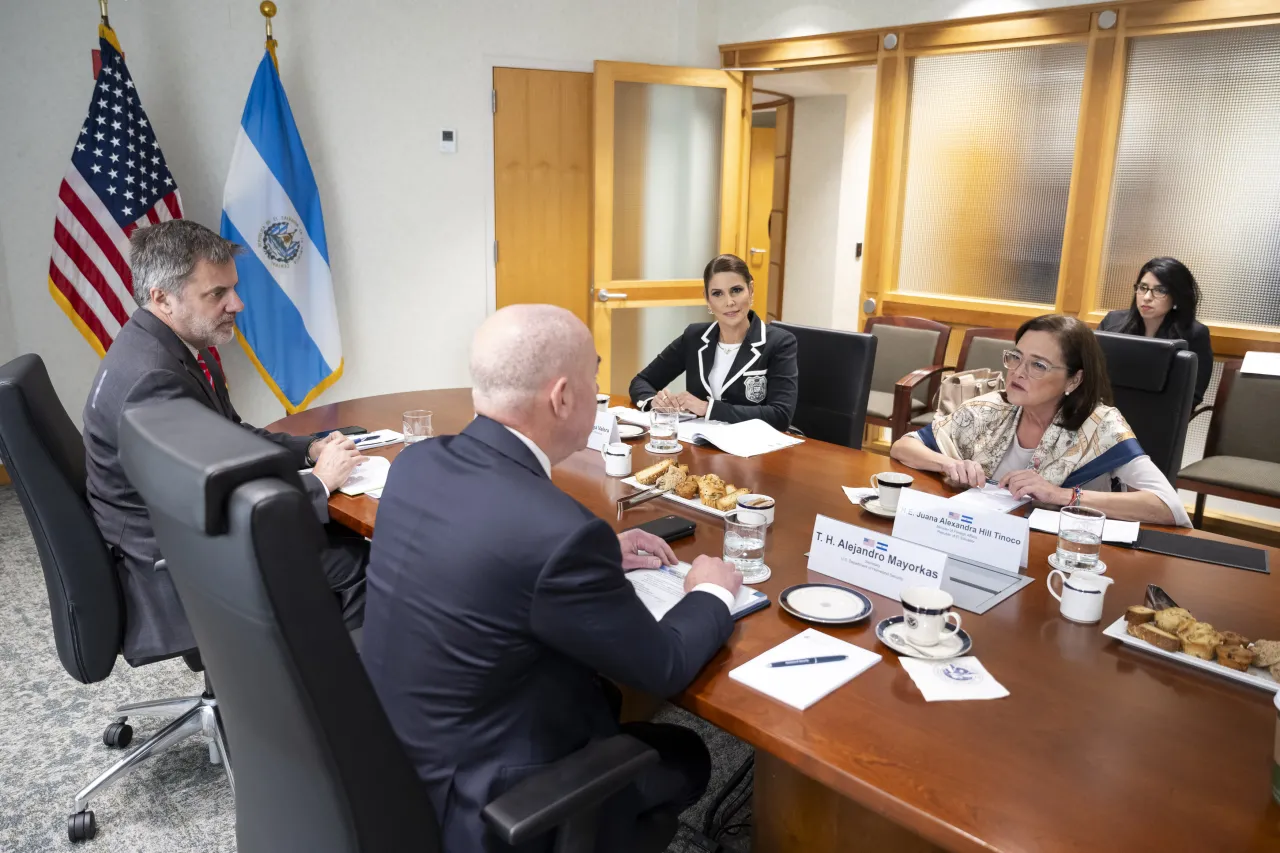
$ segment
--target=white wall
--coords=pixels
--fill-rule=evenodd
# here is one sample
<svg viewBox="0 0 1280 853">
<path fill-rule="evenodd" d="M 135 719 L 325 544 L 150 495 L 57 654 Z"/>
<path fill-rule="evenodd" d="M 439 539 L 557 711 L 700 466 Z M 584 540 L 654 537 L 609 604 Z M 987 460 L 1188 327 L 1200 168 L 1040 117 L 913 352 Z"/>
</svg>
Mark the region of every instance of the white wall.
<svg viewBox="0 0 1280 853">
<path fill-rule="evenodd" d="M 435 2 L 310 0 L 282 5 L 276 21 L 281 73 L 321 190 L 346 361 L 346 374 L 320 401 L 412 389 L 467 385 L 467 342 L 490 304 L 492 172 L 489 105 L 492 64 L 579 68 L 601 59 L 715 66 L 716 5 L 692 0 L 583 0 Z M 12 318 L 12 332 L 0 320 L 0 351 L 37 351 L 44 357 L 64 403 L 77 420 L 98 359 L 48 296 L 46 281 L 56 191 L 91 94 L 90 49 L 96 47 L 96 9 L 82 0 L 7 3 L 0 35 L 0 240 L 0 280 L 8 285 L 9 307 L 0 302 L 0 315 Z M 227 165 L 247 91 L 262 51 L 263 24 L 255 3 L 227 0 L 116 0 L 110 12 L 143 101 L 180 188 L 187 216 L 216 228 Z M 232 396 L 245 419 L 263 424 L 284 413 L 235 345 L 224 349 Z M 652 336 L 667 341 L 683 326 L 683 317 L 656 318 Z M 460 152 L 445 156 L 436 150 L 439 129 L 456 128 Z"/>
<path fill-rule="evenodd" d="M 787 321 L 856 331 L 860 296 L 861 260 L 855 246 L 864 239 L 875 89 L 875 68 L 867 67 L 768 76 L 759 86 L 796 96 L 790 193 L 788 202 L 787 269 L 782 317 Z"/>
<path fill-rule="evenodd" d="M 844 157 L 845 121 L 845 95 L 824 95 L 797 98 L 794 103 L 792 150 L 788 207 L 786 269 L 781 316 L 788 322 L 825 327 L 831 326 L 832 297 L 835 281 L 835 247 L 840 208 L 841 171 Z"/>
<path fill-rule="evenodd" d="M 811 0 L 804 2 L 789 0 L 722 0 L 716 5 L 717 35 L 721 44 L 849 31 L 887 26 L 1016 12 L 1081 4 L 1062 0 L 891 0 Z"/>
</svg>

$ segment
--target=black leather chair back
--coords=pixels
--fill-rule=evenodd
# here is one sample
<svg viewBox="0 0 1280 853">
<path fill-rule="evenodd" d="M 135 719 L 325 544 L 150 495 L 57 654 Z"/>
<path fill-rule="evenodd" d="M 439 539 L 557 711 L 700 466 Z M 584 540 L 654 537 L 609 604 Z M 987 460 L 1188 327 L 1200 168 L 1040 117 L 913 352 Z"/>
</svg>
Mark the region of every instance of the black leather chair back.
<svg viewBox="0 0 1280 853">
<path fill-rule="evenodd" d="M 85 452 L 81 436 L 58 399 L 41 358 L 27 353 L 0 367 L 0 459 L 11 478 L 31 530 L 44 573 L 57 652 L 66 671 L 83 684 L 104 680 L 111 673 L 121 646 L 124 621 L 123 602 L 115 565 L 86 500 Z"/>
<path fill-rule="evenodd" d="M 409 850 L 431 853 L 440 849 L 434 811 L 366 676 L 320 567 L 324 537 L 288 453 L 188 399 L 127 410 L 121 428 L 121 459 L 126 472 L 143 497 L 218 698 L 236 774 L 237 848 L 242 853 L 398 853 Z"/>
<path fill-rule="evenodd" d="M 1114 333 L 1095 332 L 1105 355 L 1116 407 L 1120 410 L 1146 452 L 1171 483 L 1175 483 L 1181 467 L 1186 435 L 1193 403 L 1197 372 L 1197 359 L 1183 340 L 1169 340 Z"/>
<path fill-rule="evenodd" d="M 861 447 L 875 363 L 877 340 L 874 335 L 804 326 L 777 322 L 772 325 L 791 332 L 797 338 L 799 387 L 796 411 L 791 423 L 808 437 L 857 449 Z"/>
</svg>

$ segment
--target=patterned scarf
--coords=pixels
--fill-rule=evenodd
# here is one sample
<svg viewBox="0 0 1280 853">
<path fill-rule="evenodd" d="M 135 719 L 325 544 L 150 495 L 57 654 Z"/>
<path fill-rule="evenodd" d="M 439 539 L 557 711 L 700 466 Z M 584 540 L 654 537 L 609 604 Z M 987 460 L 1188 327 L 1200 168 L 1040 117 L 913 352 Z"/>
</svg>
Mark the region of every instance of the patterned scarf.
<svg viewBox="0 0 1280 853">
<path fill-rule="evenodd" d="M 1048 483 L 1070 488 L 1088 483 L 1145 454 L 1121 413 L 1113 407 L 1098 406 L 1078 430 L 1067 430 L 1057 417 L 1045 432 L 1032 456 L 1032 466 Z M 990 478 L 1015 440 L 1022 409 L 1004 400 L 998 392 L 971 399 L 950 415 L 942 416 L 916 434 L 930 449 L 954 459 L 978 461 Z"/>
</svg>

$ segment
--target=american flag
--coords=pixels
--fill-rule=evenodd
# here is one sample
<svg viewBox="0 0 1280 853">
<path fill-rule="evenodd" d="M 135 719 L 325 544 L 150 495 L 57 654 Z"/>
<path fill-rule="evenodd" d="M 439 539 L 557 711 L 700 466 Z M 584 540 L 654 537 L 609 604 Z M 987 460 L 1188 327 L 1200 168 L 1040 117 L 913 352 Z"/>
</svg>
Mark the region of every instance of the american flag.
<svg viewBox="0 0 1280 853">
<path fill-rule="evenodd" d="M 180 196 L 126 66 L 114 31 L 102 24 L 99 34 L 101 62 L 86 120 L 82 126 L 68 168 L 59 189 L 49 279 L 51 295 L 99 355 L 103 355 L 136 307 L 129 264 L 128 237 L 137 227 L 183 217 Z"/>
</svg>

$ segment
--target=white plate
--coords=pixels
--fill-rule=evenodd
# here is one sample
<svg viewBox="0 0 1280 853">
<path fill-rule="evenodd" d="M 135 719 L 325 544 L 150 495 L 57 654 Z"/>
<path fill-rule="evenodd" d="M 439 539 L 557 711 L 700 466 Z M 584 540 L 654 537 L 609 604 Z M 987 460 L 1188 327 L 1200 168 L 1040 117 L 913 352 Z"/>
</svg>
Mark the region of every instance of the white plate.
<svg viewBox="0 0 1280 853">
<path fill-rule="evenodd" d="M 625 440 L 640 438 L 647 433 L 647 429 L 641 426 L 630 424 L 620 423 L 618 426 L 619 437 Z"/>
<path fill-rule="evenodd" d="M 832 584 L 815 583 L 798 585 L 787 588 L 779 597 L 779 604 L 791 614 L 803 620 L 824 624 L 850 624 L 866 618 L 872 613 L 873 605 L 869 598 L 855 590 Z"/>
<path fill-rule="evenodd" d="M 1048 557 L 1048 562 L 1052 568 L 1069 574 L 1073 572 L 1100 574 L 1105 573 L 1107 568 L 1106 563 L 1100 559 L 1096 563 L 1094 569 L 1067 568 L 1059 562 L 1055 551 L 1050 553 Z"/>
<path fill-rule="evenodd" d="M 666 492 L 661 499 L 673 501 L 689 508 L 722 518 L 728 513 L 703 504 L 700 499 L 685 499 L 672 492 Z M 650 487 L 642 486 L 633 476 L 624 479 L 620 482 L 640 490 L 646 490 Z"/>
<path fill-rule="evenodd" d="M 1180 652 L 1169 652 L 1131 635 L 1126 632 L 1126 622 L 1123 615 L 1102 631 L 1105 635 L 1118 640 L 1127 645 L 1171 660 L 1183 664 L 1273 692 L 1280 692 L 1280 684 L 1275 681 L 1267 670 L 1251 667 L 1245 672 L 1237 671 L 1221 665 L 1215 661 L 1208 661 Z"/>
</svg>

